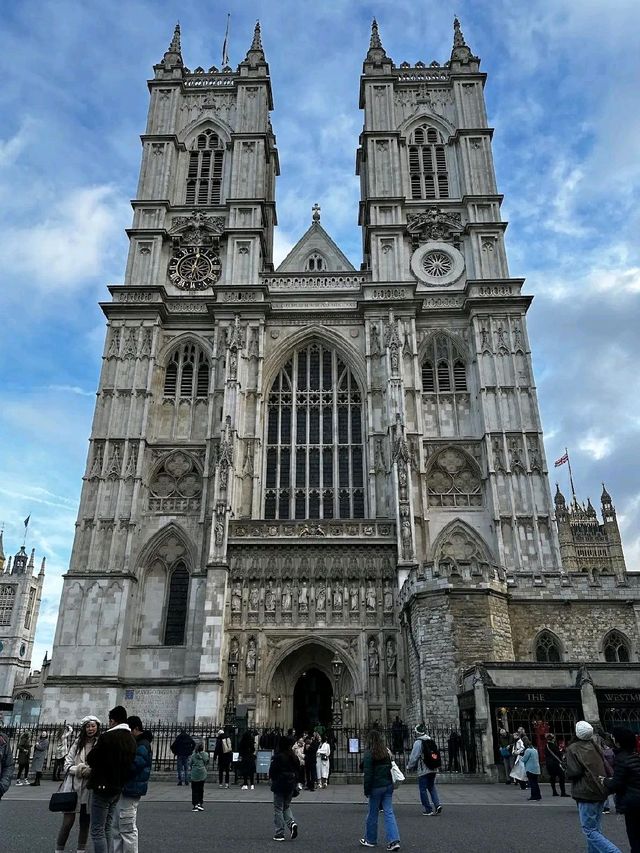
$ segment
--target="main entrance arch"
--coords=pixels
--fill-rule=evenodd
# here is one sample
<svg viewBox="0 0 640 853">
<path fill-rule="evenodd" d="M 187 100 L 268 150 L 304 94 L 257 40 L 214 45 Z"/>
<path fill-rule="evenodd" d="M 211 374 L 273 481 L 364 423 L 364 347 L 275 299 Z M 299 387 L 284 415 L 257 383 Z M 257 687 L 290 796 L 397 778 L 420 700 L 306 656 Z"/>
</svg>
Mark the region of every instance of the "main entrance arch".
<svg viewBox="0 0 640 853">
<path fill-rule="evenodd" d="M 264 697 L 264 713 L 260 715 L 264 720 L 287 729 L 293 727 L 297 730 L 304 730 L 319 724 L 330 726 L 334 701 L 340 703 L 344 725 L 354 725 L 358 722 L 357 713 L 360 697 L 358 688 L 354 683 L 354 662 L 344 650 L 315 641 L 308 641 L 294 647 L 277 663 L 267 679 L 268 691 Z M 332 664 L 336 656 L 343 662 L 341 674 L 336 680 Z"/>
</svg>

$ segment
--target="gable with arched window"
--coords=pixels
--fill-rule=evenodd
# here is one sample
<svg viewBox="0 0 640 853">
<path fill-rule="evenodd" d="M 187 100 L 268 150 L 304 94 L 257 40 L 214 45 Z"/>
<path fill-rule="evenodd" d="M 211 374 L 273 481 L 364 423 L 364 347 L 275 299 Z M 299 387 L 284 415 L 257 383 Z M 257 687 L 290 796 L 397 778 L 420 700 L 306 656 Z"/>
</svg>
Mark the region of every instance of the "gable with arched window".
<svg viewBox="0 0 640 853">
<path fill-rule="evenodd" d="M 626 663 L 630 661 L 630 645 L 626 637 L 620 632 L 614 629 L 607 634 L 603 642 L 603 647 L 604 657 L 607 662 L 622 662 Z"/>
<path fill-rule="evenodd" d="M 437 129 L 427 123 L 415 128 L 410 136 L 408 149 L 411 198 L 415 200 L 425 200 L 444 199 L 449 197 L 449 178 L 443 137 Z"/>
<path fill-rule="evenodd" d="M 210 378 L 210 368 L 208 359 L 198 346 L 189 342 L 175 350 L 166 367 L 164 383 L 164 397 L 185 399 L 206 398 L 209 392 Z"/>
<path fill-rule="evenodd" d="M 318 252 L 313 252 L 308 256 L 305 266 L 305 270 L 314 272 L 317 271 L 327 271 L 327 264 L 325 258 Z"/>
<path fill-rule="evenodd" d="M 458 435 L 469 434 L 471 430 L 470 411 L 470 399 L 468 391 L 467 365 L 466 359 L 461 350 L 447 334 L 437 334 L 432 337 L 425 348 L 421 370 L 423 399 L 425 414 L 425 430 L 429 433 L 440 435 Z"/>
<path fill-rule="evenodd" d="M 363 440 L 363 413 L 362 396 L 354 376 L 336 351 L 322 344 L 310 343 L 296 350 L 280 371 L 272 385 L 267 398 L 266 477 L 264 512 L 267 519 L 293 519 L 363 518 L 365 514 Z"/>
<path fill-rule="evenodd" d="M 203 206 L 220 205 L 222 196 L 222 189 L 224 154 L 224 142 L 214 130 L 206 129 L 195 138 L 189 156 L 186 190 L 185 203 L 192 206 Z"/>
<path fill-rule="evenodd" d="M 535 661 L 543 663 L 559 663 L 562 659 L 561 645 L 559 639 L 550 631 L 546 629 L 537 634 L 535 645 Z"/>
</svg>

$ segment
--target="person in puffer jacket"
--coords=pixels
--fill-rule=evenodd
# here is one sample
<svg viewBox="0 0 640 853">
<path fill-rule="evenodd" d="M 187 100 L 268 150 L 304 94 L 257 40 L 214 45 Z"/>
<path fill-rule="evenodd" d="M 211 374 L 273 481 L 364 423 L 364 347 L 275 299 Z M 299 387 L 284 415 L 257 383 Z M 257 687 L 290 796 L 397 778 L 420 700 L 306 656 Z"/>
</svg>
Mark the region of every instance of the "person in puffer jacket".
<svg viewBox="0 0 640 853">
<path fill-rule="evenodd" d="M 617 749 L 615 756 L 614 771 L 613 777 L 600 779 L 607 791 L 616 794 L 616 803 L 618 807 L 624 814 L 626 829 L 631 853 L 639 853 L 640 849 L 640 755 L 636 750 L 635 735 L 631 730 L 619 727 L 613 730 L 613 736 Z"/>
<path fill-rule="evenodd" d="M 115 811 L 112 830 L 112 836 L 113 844 L 112 853 L 138 853 L 138 843 L 137 810 L 141 797 L 147 793 L 152 764 L 152 754 L 151 743 L 153 736 L 149 731 L 144 730 L 141 720 L 138 716 L 129 716 L 127 722 L 136 741 L 136 751 L 131 768 L 131 776 L 124 786 Z"/>
</svg>

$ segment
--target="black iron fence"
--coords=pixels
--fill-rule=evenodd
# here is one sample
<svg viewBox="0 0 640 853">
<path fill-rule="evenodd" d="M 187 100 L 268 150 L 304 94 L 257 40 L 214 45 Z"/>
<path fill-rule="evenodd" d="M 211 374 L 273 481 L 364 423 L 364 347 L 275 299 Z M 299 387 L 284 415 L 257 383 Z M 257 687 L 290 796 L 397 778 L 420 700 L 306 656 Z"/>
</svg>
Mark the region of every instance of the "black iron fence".
<svg viewBox="0 0 640 853">
<path fill-rule="evenodd" d="M 171 771 L 176 769 L 176 759 L 170 747 L 183 729 L 197 742 L 202 741 L 207 751 L 213 752 L 218 731 L 222 728 L 232 741 L 233 749 L 237 750 L 241 736 L 248 730 L 246 725 L 228 725 L 210 724 L 186 726 L 158 721 L 147 726 L 152 733 L 153 766 L 155 771 Z M 481 774 L 485 771 L 480 733 L 435 722 L 427 725 L 428 732 L 438 745 L 442 760 L 442 771 L 469 774 Z M 367 743 L 368 729 L 346 728 L 325 730 L 331 747 L 330 765 L 333 772 L 358 775 Z M 47 770 L 52 767 L 57 745 L 57 736 L 62 726 L 48 724 L 44 725 L 22 725 L 3 729 L 9 738 L 16 761 L 21 735 L 28 734 L 30 753 L 44 731 L 48 736 L 48 745 L 44 768 Z M 405 726 L 378 727 L 401 769 L 405 770 L 415 739 L 412 732 Z M 279 738 L 289 733 L 277 727 L 250 727 L 249 731 L 255 736 L 256 751 L 265 753 L 277 748 Z M 75 725 L 71 742 L 79 734 L 80 726 Z"/>
</svg>

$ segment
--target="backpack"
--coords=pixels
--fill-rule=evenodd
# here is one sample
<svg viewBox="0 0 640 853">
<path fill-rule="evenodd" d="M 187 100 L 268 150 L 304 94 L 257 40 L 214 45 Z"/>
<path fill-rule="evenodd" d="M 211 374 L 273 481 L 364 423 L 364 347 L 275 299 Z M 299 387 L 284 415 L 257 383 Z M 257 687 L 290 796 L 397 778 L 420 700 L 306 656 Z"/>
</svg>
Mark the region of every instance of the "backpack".
<svg viewBox="0 0 640 853">
<path fill-rule="evenodd" d="M 440 768 L 442 763 L 440 752 L 435 742 L 429 738 L 422 741 L 422 761 L 428 770 L 436 770 Z"/>
<path fill-rule="evenodd" d="M 232 747 L 231 742 L 229 738 L 224 738 L 222 741 L 222 750 L 223 754 L 226 754 L 232 752 Z"/>
</svg>

